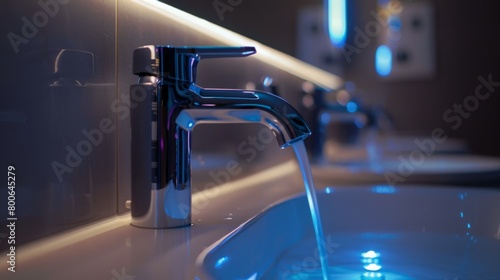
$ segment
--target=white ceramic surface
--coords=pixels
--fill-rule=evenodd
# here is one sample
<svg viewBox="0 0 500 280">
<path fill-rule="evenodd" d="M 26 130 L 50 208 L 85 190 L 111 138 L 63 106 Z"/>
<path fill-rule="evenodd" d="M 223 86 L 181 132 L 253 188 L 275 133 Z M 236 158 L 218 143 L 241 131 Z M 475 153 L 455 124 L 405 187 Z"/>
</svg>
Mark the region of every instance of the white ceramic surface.
<svg viewBox="0 0 500 280">
<path fill-rule="evenodd" d="M 400 188 L 385 186 L 367 187 L 329 188 L 318 196 L 325 234 L 329 268 L 332 279 L 427 279 L 500 279 L 500 191 L 491 189 L 478 189 L 451 187 L 405 186 Z M 322 279 L 319 273 L 319 265 L 306 198 L 301 196 L 276 204 L 203 252 L 197 262 L 215 279 Z M 366 267 L 369 254 L 378 254 L 376 264 L 369 268 L 382 267 L 370 275 Z"/>
</svg>

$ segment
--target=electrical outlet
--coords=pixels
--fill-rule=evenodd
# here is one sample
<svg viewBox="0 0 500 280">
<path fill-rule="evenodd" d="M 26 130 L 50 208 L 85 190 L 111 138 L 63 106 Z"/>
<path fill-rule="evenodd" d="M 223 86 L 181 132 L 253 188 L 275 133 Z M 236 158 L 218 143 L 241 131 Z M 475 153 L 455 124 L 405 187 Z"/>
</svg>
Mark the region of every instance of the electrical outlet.
<svg viewBox="0 0 500 280">
<path fill-rule="evenodd" d="M 384 76 L 388 79 L 393 80 L 420 80 L 433 78 L 436 74 L 435 24 L 434 19 L 434 8 L 432 2 L 422 1 L 409 2 L 407 1 L 400 1 L 397 7 L 388 4 L 384 11 L 386 15 L 391 14 L 387 18 L 387 23 L 380 37 L 380 46 L 385 45 L 390 49 L 392 56 L 392 63 L 390 72 Z"/>
<path fill-rule="evenodd" d="M 324 11 L 322 6 L 313 6 L 300 9 L 298 15 L 298 20 L 296 54 L 298 58 L 305 62 L 329 72 L 338 75 L 343 75 L 343 58 L 341 50 L 333 46 L 326 30 L 326 24 L 324 21 Z"/>
</svg>

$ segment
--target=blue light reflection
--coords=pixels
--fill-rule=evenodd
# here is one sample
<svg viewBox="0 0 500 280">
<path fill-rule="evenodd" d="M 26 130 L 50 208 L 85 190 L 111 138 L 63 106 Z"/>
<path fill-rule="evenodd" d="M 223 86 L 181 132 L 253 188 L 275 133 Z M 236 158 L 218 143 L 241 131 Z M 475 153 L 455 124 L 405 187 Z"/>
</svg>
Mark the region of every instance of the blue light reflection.
<svg viewBox="0 0 500 280">
<path fill-rule="evenodd" d="M 375 65 L 377 73 L 381 76 L 385 76 L 389 75 L 392 70 L 392 52 L 388 46 L 384 45 L 380 45 L 377 49 L 376 52 L 376 56 Z"/>
<path fill-rule="evenodd" d="M 381 194 L 393 194 L 397 192 L 397 191 L 396 187 L 388 185 L 378 185 L 380 186 L 376 186 L 372 187 L 371 191 L 374 193 Z"/>
<path fill-rule="evenodd" d="M 346 104 L 346 108 L 348 112 L 353 113 L 357 111 L 358 110 L 358 106 L 355 102 L 351 101 L 350 101 Z"/>
<path fill-rule="evenodd" d="M 377 271 L 381 269 L 383 267 L 375 263 L 371 263 L 371 264 L 364 265 L 364 268 L 369 271 Z"/>
<path fill-rule="evenodd" d="M 372 250 L 365 252 L 360 255 L 365 259 L 367 258 L 371 259 L 380 257 L 380 253 L 378 253 Z"/>
<path fill-rule="evenodd" d="M 382 266 L 380 264 L 380 253 L 373 250 L 368 250 L 370 251 L 363 252 L 361 255 L 362 258 L 361 261 L 363 263 L 363 267 L 365 270 L 365 274 L 364 272 L 361 279 L 382 279 L 384 278 L 382 274 L 377 271 L 382 270 Z"/>
<path fill-rule="evenodd" d="M 247 280 L 256 280 L 257 279 L 257 275 L 259 274 L 255 273 L 251 275 Z"/>
<path fill-rule="evenodd" d="M 385 279 L 381 273 L 375 272 L 365 272 L 362 276 L 361 280 L 370 279 Z"/>
<path fill-rule="evenodd" d="M 390 28 L 395 31 L 400 31 L 402 26 L 402 23 L 400 17 L 398 16 L 391 15 L 389 18 L 389 28 Z"/>
<path fill-rule="evenodd" d="M 467 196 L 467 192 L 463 192 L 465 193 L 460 193 L 458 194 L 458 198 L 461 200 L 465 200 Z"/>
<path fill-rule="evenodd" d="M 324 124 L 328 124 L 330 122 L 331 118 L 330 114 L 326 112 L 323 112 L 320 116 L 321 123 Z"/>
<path fill-rule="evenodd" d="M 271 77 L 267 76 L 266 76 L 263 81 L 263 85 L 266 87 L 268 87 L 272 85 L 273 81 L 273 79 Z"/>
<path fill-rule="evenodd" d="M 221 258 L 216 261 L 215 266 L 217 268 L 219 268 L 229 260 L 229 257 L 225 256 Z"/>
</svg>

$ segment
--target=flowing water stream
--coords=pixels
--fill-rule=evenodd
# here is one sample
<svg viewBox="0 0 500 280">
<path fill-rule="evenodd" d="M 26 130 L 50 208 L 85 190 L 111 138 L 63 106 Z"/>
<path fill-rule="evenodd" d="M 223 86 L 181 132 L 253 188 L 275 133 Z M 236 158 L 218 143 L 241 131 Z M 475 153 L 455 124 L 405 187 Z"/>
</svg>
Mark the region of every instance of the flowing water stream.
<svg viewBox="0 0 500 280">
<path fill-rule="evenodd" d="M 323 279 L 324 280 L 328 280 L 328 267 L 327 263 L 326 258 L 327 257 L 324 244 L 326 244 L 322 227 L 318 204 L 316 194 L 316 192 L 306 149 L 303 141 L 299 141 L 292 145 L 296 155 L 301 172 L 303 177 L 304 185 L 306 193 L 310 211 L 316 239 L 317 246 Z"/>
</svg>

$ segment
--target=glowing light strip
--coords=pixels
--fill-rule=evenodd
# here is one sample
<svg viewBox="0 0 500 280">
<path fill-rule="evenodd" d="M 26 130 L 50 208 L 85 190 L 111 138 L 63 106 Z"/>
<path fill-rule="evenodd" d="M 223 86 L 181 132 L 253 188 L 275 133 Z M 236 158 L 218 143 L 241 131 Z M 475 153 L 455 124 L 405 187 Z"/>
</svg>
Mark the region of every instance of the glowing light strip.
<svg viewBox="0 0 500 280">
<path fill-rule="evenodd" d="M 328 32 L 330 39 L 335 46 L 339 47 L 343 47 L 345 42 L 346 34 L 346 27 L 347 23 L 346 16 L 346 0 L 327 0 Z"/>
<path fill-rule="evenodd" d="M 82 228 L 77 228 L 66 233 L 59 234 L 39 240 L 19 248 L 19 255 L 23 256 L 24 263 L 30 259 L 33 259 L 49 253 L 91 238 L 115 229 L 129 224 L 131 220 L 129 214 L 118 216 L 92 224 L 83 226 Z"/>
<path fill-rule="evenodd" d="M 251 56 L 260 61 L 273 66 L 286 72 L 322 87 L 329 89 L 337 89 L 343 84 L 343 80 L 337 76 L 322 70 L 286 54 L 266 46 L 256 41 L 192 15 L 156 0 L 132 0 L 137 3 L 153 12 L 161 15 L 192 30 L 203 34 L 226 45 L 237 46 L 254 46 L 257 50 L 257 54 Z"/>
</svg>

